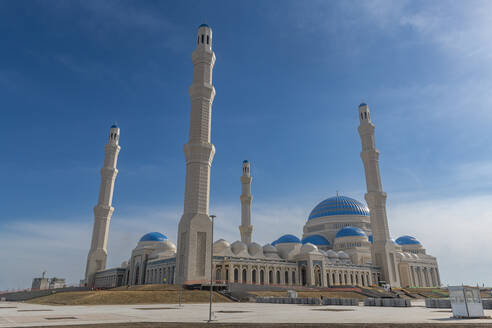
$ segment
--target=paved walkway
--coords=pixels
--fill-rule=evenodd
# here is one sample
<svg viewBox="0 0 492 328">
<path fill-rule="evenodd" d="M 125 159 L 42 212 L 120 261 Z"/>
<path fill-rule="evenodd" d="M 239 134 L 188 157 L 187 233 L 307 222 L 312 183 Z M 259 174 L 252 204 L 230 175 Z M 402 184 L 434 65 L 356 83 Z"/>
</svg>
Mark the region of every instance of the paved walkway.
<svg viewBox="0 0 492 328">
<path fill-rule="evenodd" d="M 398 308 L 333 306 L 276 304 L 238 303 L 215 303 L 213 309 L 217 322 L 231 323 L 235 322 L 240 323 L 449 323 L 487 323 L 492 325 L 492 319 L 456 320 L 451 318 L 452 314 L 450 309 L 428 309 L 424 307 L 424 303 L 414 301 L 412 308 Z M 140 322 L 204 322 L 208 317 L 208 304 L 186 304 L 180 308 L 176 304 L 126 305 L 74 306 L 53 306 L 19 303 L 1 302 L 0 307 L 0 327 L 18 327 L 49 326 L 77 324 L 94 324 Z M 492 310 L 486 310 L 486 315 L 492 316 Z"/>
</svg>

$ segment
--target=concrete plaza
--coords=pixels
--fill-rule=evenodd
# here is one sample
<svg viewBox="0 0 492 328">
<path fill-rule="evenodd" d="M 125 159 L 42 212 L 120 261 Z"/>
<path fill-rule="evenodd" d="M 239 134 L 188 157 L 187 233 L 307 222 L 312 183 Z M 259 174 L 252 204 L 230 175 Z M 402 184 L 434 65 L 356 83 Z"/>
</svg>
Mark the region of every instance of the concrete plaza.
<svg viewBox="0 0 492 328">
<path fill-rule="evenodd" d="M 413 307 L 407 308 L 394 308 L 351 306 L 334 306 L 243 303 L 215 303 L 213 309 L 217 323 L 388 323 L 443 323 L 492 324 L 492 319 L 455 320 L 451 318 L 452 314 L 450 309 L 429 309 L 425 308 L 423 301 L 413 301 Z M 117 323 L 146 322 L 190 322 L 203 323 L 208 317 L 208 304 L 186 304 L 181 307 L 175 304 L 127 305 L 75 306 L 56 306 L 3 302 L 0 306 L 0 327 L 21 327 Z M 485 310 L 487 316 L 492 315 L 492 310 Z"/>
</svg>

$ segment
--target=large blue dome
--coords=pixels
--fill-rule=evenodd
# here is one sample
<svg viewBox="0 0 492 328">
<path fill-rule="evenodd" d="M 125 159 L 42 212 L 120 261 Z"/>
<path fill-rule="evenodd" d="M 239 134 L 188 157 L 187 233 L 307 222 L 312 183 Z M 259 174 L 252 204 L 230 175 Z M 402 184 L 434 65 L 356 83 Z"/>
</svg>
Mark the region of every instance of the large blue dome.
<svg viewBox="0 0 492 328">
<path fill-rule="evenodd" d="M 163 235 L 162 233 L 156 232 L 150 232 L 141 237 L 140 242 L 151 241 L 163 241 L 168 239 L 167 236 Z"/>
<path fill-rule="evenodd" d="M 369 211 L 368 207 L 364 204 L 354 199 L 344 196 L 340 196 L 336 195 L 338 196 L 331 197 L 319 203 L 311 212 L 308 219 L 309 220 L 321 217 L 329 216 L 344 215 L 354 215 L 369 216 Z"/>
<path fill-rule="evenodd" d="M 278 239 L 271 243 L 271 245 L 275 246 L 276 244 L 283 243 L 301 243 L 300 239 L 297 237 L 291 234 L 287 234 L 278 238 Z"/>
<path fill-rule="evenodd" d="M 345 237 L 364 236 L 366 236 L 365 232 L 359 228 L 350 226 L 348 226 L 339 230 L 336 235 L 336 238 Z"/>
<path fill-rule="evenodd" d="M 311 235 L 302 239 L 302 244 L 311 243 L 317 246 L 330 246 L 330 243 L 324 236 L 320 235 Z"/>
<path fill-rule="evenodd" d="M 405 235 L 396 239 L 396 243 L 399 245 L 421 245 L 421 244 L 416 238 L 412 236 Z"/>
</svg>

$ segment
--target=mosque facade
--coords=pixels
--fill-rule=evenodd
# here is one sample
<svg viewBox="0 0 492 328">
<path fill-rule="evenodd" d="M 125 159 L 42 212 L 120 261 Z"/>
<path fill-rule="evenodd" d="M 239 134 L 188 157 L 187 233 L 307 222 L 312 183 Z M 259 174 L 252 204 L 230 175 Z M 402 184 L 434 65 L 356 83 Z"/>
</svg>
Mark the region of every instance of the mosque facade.
<svg viewBox="0 0 492 328">
<path fill-rule="evenodd" d="M 122 285 L 157 284 L 176 284 L 192 285 L 209 284 L 211 271 L 215 283 L 236 283 L 258 285 L 329 287 L 334 286 L 369 286 L 388 282 L 392 287 L 432 287 L 441 285 L 439 270 L 436 258 L 428 254 L 423 246 L 415 237 L 406 235 L 391 240 L 386 212 L 386 194 L 382 188 L 379 166 L 379 152 L 376 148 L 374 135 L 375 127 L 371 120 L 369 106 L 363 102 L 358 108 L 359 125 L 358 129 L 362 147 L 361 156 L 364 166 L 367 191 L 363 202 L 338 194 L 319 203 L 312 210 L 299 237 L 291 234 L 285 234 L 263 246 L 253 241 L 252 198 L 251 188 L 252 180 L 250 163 L 246 160 L 242 163 L 240 180 L 241 186 L 241 221 L 239 227 L 240 240 L 230 243 L 222 238 L 212 243 L 212 223 L 209 213 L 210 171 L 215 149 L 210 137 L 212 105 L 215 94 L 212 78 L 215 56 L 212 47 L 212 31 L 208 25 L 202 24 L 198 30 L 195 49 L 192 55 L 194 70 L 193 82 L 189 89 L 191 108 L 189 138 L 184 147 L 186 162 L 185 196 L 183 213 L 178 226 L 177 247 L 161 232 L 151 232 L 142 236 L 128 259 L 117 268 L 106 269 L 107 245 L 110 218 L 114 210 L 111 204 L 117 171 L 116 167 L 117 157 L 120 150 L 119 141 L 120 130 L 116 125 L 111 126 L 104 165 L 101 171 L 101 185 L 98 203 L 94 209 L 95 218 L 91 246 L 88 256 L 85 280 L 86 285 L 101 288 L 116 287 Z"/>
</svg>

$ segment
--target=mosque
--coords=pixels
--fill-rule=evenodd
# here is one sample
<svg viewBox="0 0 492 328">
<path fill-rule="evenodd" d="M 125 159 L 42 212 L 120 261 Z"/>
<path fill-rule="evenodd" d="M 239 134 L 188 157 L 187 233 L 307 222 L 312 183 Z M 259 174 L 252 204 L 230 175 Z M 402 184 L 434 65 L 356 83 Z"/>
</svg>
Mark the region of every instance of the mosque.
<svg viewBox="0 0 492 328">
<path fill-rule="evenodd" d="M 251 213 L 252 196 L 251 191 L 252 176 L 249 163 L 246 159 L 242 164 L 240 180 L 242 189 L 240 197 L 241 209 L 240 239 L 231 243 L 222 238 L 212 243 L 212 218 L 209 213 L 210 170 L 216 147 L 210 141 L 211 127 L 211 110 L 215 92 L 212 82 L 212 73 L 215 62 L 215 55 L 212 49 L 212 29 L 203 23 L 198 30 L 195 49 L 192 55 L 194 70 L 193 82 L 189 89 L 191 106 L 189 140 L 184 146 L 186 162 L 186 174 L 184 208 L 178 227 L 177 246 L 160 232 L 149 232 L 140 238 L 128 259 L 116 268 L 106 268 L 107 246 L 110 219 L 114 210 L 112 203 L 114 184 L 118 171 L 116 167 L 119 150 L 120 128 L 115 125 L 111 126 L 105 152 L 104 166 L 101 170 L 101 182 L 98 203 L 94 208 L 94 225 L 90 250 L 88 256 L 84 283 L 90 287 L 106 288 L 124 285 L 155 284 L 177 284 L 192 285 L 209 284 L 211 271 L 216 283 L 235 283 L 259 285 L 328 287 L 335 286 L 367 286 L 386 283 L 394 287 L 432 287 L 441 285 L 437 261 L 435 257 L 428 255 L 422 244 L 414 237 L 406 235 L 393 240 L 390 236 L 386 211 L 386 194 L 382 189 L 379 165 L 379 152 L 376 148 L 374 134 L 375 127 L 371 120 L 369 106 L 363 102 L 358 108 L 359 125 L 358 129 L 362 146 L 361 157 L 363 162 L 367 189 L 365 196 L 366 203 L 338 194 L 321 202 L 313 208 L 303 228 L 302 239 L 288 233 L 263 246 L 253 241 L 253 225 Z"/>
</svg>

